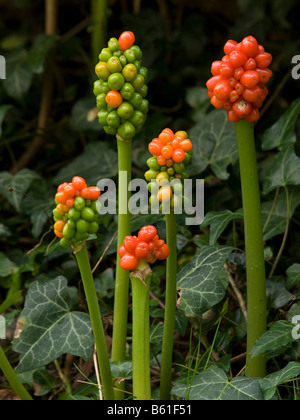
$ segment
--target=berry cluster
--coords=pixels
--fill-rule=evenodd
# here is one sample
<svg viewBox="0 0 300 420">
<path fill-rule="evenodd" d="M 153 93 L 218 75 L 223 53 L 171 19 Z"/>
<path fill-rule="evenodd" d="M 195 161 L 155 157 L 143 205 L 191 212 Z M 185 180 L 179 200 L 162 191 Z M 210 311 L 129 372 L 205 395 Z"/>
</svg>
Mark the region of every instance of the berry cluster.
<svg viewBox="0 0 300 420">
<path fill-rule="evenodd" d="M 145 178 L 148 183 L 148 188 L 151 194 L 150 201 L 150 205 L 154 199 L 160 203 L 170 201 L 172 210 L 176 205 L 176 199 L 173 193 L 176 186 L 172 185 L 172 181 L 177 179 L 180 180 L 187 179 L 190 175 L 185 171 L 186 165 L 190 163 L 192 156 L 192 144 L 185 131 L 177 131 L 175 134 L 170 128 L 166 128 L 159 134 L 158 138 L 154 138 L 149 144 L 148 149 L 153 156 L 146 161 L 149 169 L 145 174 Z"/>
<path fill-rule="evenodd" d="M 147 69 L 141 66 L 142 52 L 138 45 L 134 45 L 135 37 L 132 32 L 126 31 L 121 34 L 118 40 L 114 37 L 109 40 L 107 48 L 103 48 L 99 56 L 99 62 L 96 66 L 95 71 L 99 79 L 94 83 L 94 92 L 97 102 L 98 114 L 98 118 L 106 133 L 113 135 L 117 134 L 122 138 L 126 140 L 132 139 L 137 132 L 141 129 L 145 122 L 148 109 L 148 102 L 145 98 L 147 94 L 148 88 L 145 83 L 147 78 Z"/>
<path fill-rule="evenodd" d="M 160 239 L 157 233 L 157 229 L 152 224 L 144 227 L 138 232 L 138 236 L 126 236 L 121 247 L 119 248 L 118 253 L 121 258 L 120 263 L 121 268 L 132 271 L 138 267 L 140 260 L 145 260 L 149 263 L 154 263 L 158 260 L 163 260 L 169 257 L 169 248 L 167 244 L 165 244 L 164 240 Z"/>
<path fill-rule="evenodd" d="M 74 176 L 71 183 L 64 183 L 59 186 L 55 195 L 56 207 L 53 211 L 54 221 L 54 232 L 57 237 L 60 238 L 60 244 L 65 247 L 75 246 L 88 238 L 90 234 L 94 234 L 98 231 L 99 227 L 97 220 L 97 214 L 96 201 L 100 195 L 100 190 L 96 187 L 88 187 L 84 179 L 78 176 Z"/>
<path fill-rule="evenodd" d="M 227 112 L 228 120 L 234 122 L 244 119 L 249 122 L 253 122 L 258 120 L 260 115 L 259 111 L 268 93 L 268 89 L 264 86 L 269 80 L 272 75 L 272 71 L 267 67 L 271 64 L 272 58 L 271 54 L 265 52 L 264 47 L 258 44 L 257 40 L 252 36 L 248 36 L 239 43 L 232 40 L 227 41 L 224 47 L 225 56 L 219 61 L 213 61 L 211 68 L 211 72 L 213 76 L 207 81 L 208 95 L 211 99 L 211 104 L 218 109 L 224 108 Z"/>
</svg>

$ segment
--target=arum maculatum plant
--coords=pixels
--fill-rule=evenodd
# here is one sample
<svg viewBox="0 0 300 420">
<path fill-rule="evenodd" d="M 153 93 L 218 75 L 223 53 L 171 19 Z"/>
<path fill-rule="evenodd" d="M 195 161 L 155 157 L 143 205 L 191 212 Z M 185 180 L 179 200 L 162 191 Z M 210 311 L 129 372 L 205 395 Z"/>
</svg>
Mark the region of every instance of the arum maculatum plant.
<svg viewBox="0 0 300 420">
<path fill-rule="evenodd" d="M 96 233 L 99 228 L 97 207 L 96 202 L 100 195 L 100 190 L 96 187 L 87 187 L 86 181 L 82 177 L 74 176 L 71 183 L 64 183 L 59 186 L 55 195 L 56 207 L 53 211 L 54 221 L 54 233 L 60 240 L 61 247 L 71 247 L 76 258 L 81 275 L 92 325 L 101 379 L 101 383 L 104 399 L 114 399 L 114 392 L 108 353 L 102 321 L 96 290 L 90 264 L 86 245 L 86 241 L 91 235 Z"/>
<path fill-rule="evenodd" d="M 145 122 L 148 111 L 148 101 L 146 97 L 148 89 L 146 84 L 147 76 L 147 69 L 142 66 L 142 52 L 139 46 L 135 44 L 135 35 L 130 31 L 124 31 L 119 38 L 111 38 L 106 48 L 103 48 L 99 56 L 99 62 L 96 66 L 95 71 L 98 78 L 94 85 L 94 93 L 96 97 L 99 121 L 106 133 L 110 135 L 116 135 L 118 147 L 118 169 L 119 173 L 118 192 L 118 248 L 122 245 L 124 238 L 131 233 L 131 216 L 127 206 L 130 196 L 128 186 L 131 180 L 131 161 L 132 139 L 141 129 Z M 113 334 L 112 361 L 120 361 L 125 359 L 126 347 L 127 317 L 129 281 L 128 272 L 119 265 L 120 258 L 118 255 L 117 260 Z"/>
<path fill-rule="evenodd" d="M 260 195 L 258 179 L 253 122 L 257 121 L 260 116 L 259 110 L 268 93 L 265 85 L 273 74 L 268 67 L 272 60 L 272 55 L 266 52 L 253 36 L 248 36 L 239 43 L 232 40 L 227 41 L 224 47 L 225 56 L 221 59 L 212 63 L 211 70 L 213 76 L 207 82 L 208 94 L 211 99 L 211 104 L 218 109 L 224 108 L 227 112 L 228 120 L 234 122 L 238 144 L 244 220 L 247 285 L 247 346 L 246 375 L 250 377 L 263 377 L 266 373 L 266 362 L 263 354 L 252 358 L 251 353 L 252 347 L 258 339 L 266 330 L 266 289 L 263 235 L 260 202 Z"/>
<path fill-rule="evenodd" d="M 169 246 L 157 235 L 157 230 L 152 224 L 144 227 L 138 232 L 138 236 L 126 236 L 123 243 L 118 251 L 120 258 L 120 266 L 125 270 L 130 271 L 130 276 L 132 288 L 132 352 L 133 374 L 133 397 L 138 400 L 151 400 L 150 365 L 150 344 L 149 295 L 152 273 L 149 264 L 154 263 L 158 260 L 163 260 L 169 257 Z"/>
<path fill-rule="evenodd" d="M 153 156 L 146 161 L 149 169 L 145 174 L 145 178 L 148 182 L 148 187 L 150 194 L 149 202 L 151 206 L 157 204 L 160 210 L 164 211 L 164 206 L 168 203 L 168 208 L 165 213 L 166 225 L 167 243 L 169 247 L 170 254 L 167 260 L 166 275 L 166 287 L 164 329 L 162 349 L 160 391 L 160 398 L 164 400 L 170 398 L 171 383 L 172 375 L 172 360 L 174 337 L 176 304 L 177 298 L 176 278 L 177 274 L 177 242 L 176 209 L 182 207 L 182 203 L 188 198 L 184 196 L 183 184 L 180 182 L 189 177 L 186 167 L 190 162 L 192 157 L 192 144 L 185 131 L 178 131 L 175 133 L 169 128 L 165 128 L 158 136 L 149 143 L 148 150 Z"/>
</svg>

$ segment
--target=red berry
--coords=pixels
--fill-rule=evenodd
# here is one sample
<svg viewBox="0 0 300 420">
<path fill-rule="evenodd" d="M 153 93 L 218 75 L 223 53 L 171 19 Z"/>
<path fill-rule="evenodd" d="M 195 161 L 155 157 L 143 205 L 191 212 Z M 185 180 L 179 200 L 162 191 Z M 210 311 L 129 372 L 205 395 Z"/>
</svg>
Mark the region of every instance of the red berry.
<svg viewBox="0 0 300 420">
<path fill-rule="evenodd" d="M 251 112 L 248 116 L 245 117 L 245 120 L 248 122 L 254 122 L 258 120 L 260 116 L 259 110 L 257 108 L 253 108 Z"/>
<path fill-rule="evenodd" d="M 234 122 L 238 122 L 241 118 L 237 116 L 233 110 L 231 110 L 227 112 L 227 117 L 229 121 Z"/>
<path fill-rule="evenodd" d="M 163 145 L 159 140 L 160 139 L 154 139 L 149 143 L 148 148 L 149 152 L 153 155 L 155 156 L 159 156 L 161 153 L 161 152 Z"/>
<path fill-rule="evenodd" d="M 135 236 L 129 236 L 129 235 L 124 238 L 123 244 L 127 252 L 134 254 L 135 250 L 136 247 L 139 241 L 137 237 Z"/>
<path fill-rule="evenodd" d="M 237 68 L 244 65 L 248 59 L 248 56 L 241 51 L 234 50 L 230 53 L 229 60 L 231 65 L 235 68 Z"/>
<path fill-rule="evenodd" d="M 234 68 L 228 63 L 222 63 L 219 70 L 219 74 L 221 75 L 223 79 L 227 79 L 233 76 L 234 70 Z"/>
<path fill-rule="evenodd" d="M 225 43 L 224 48 L 224 52 L 226 55 L 230 55 L 231 52 L 237 47 L 238 43 L 236 41 L 232 40 L 229 40 Z"/>
<path fill-rule="evenodd" d="M 223 64 L 222 61 L 218 60 L 216 61 L 214 61 L 211 66 L 211 72 L 213 76 L 219 75 L 220 73 L 220 66 Z"/>
<path fill-rule="evenodd" d="M 141 241 L 149 242 L 150 241 L 154 238 L 157 233 L 157 229 L 153 226 L 151 225 L 147 225 L 149 226 L 145 226 L 139 231 L 138 235 L 138 239 Z"/>
<path fill-rule="evenodd" d="M 81 191 L 82 189 L 87 187 L 87 185 L 85 181 L 82 177 L 76 176 L 72 178 L 72 183 L 76 190 L 77 190 Z"/>
<path fill-rule="evenodd" d="M 249 58 L 245 64 L 244 65 L 244 69 L 247 70 L 255 70 L 257 66 L 256 62 L 254 58 Z"/>
<path fill-rule="evenodd" d="M 147 256 L 149 252 L 149 246 L 147 242 L 142 241 L 138 243 L 135 249 L 135 256 L 140 259 L 145 259 Z"/>
<path fill-rule="evenodd" d="M 167 244 L 164 244 L 159 250 L 159 254 L 157 255 L 157 259 L 162 260 L 166 259 L 167 258 L 168 258 L 170 252 L 169 248 Z"/>
<path fill-rule="evenodd" d="M 268 83 L 272 75 L 273 74 L 271 70 L 267 68 L 262 68 L 264 69 L 257 68 L 256 70 L 259 76 L 259 81 L 262 83 Z"/>
<path fill-rule="evenodd" d="M 210 101 L 213 106 L 217 109 L 222 109 L 224 105 L 224 104 L 226 101 L 218 99 L 215 95 L 211 98 L 211 101 Z"/>
<path fill-rule="evenodd" d="M 229 80 L 223 80 L 221 81 L 215 85 L 213 92 L 216 97 L 221 100 L 225 100 L 229 99 L 229 96 L 232 88 L 231 87 L 228 81 Z"/>
<path fill-rule="evenodd" d="M 261 68 L 265 68 L 269 66 L 271 64 L 272 60 L 272 55 L 268 53 L 264 52 L 262 52 L 255 56 L 255 60 L 257 64 L 257 67 Z"/>
<path fill-rule="evenodd" d="M 230 94 L 230 102 L 234 103 L 235 102 L 238 100 L 239 96 L 240 96 L 236 90 L 232 90 Z"/>
<path fill-rule="evenodd" d="M 235 89 L 238 93 L 239 95 L 243 95 L 242 94 L 245 89 L 245 88 L 242 84 L 238 82 L 235 87 Z"/>
<path fill-rule="evenodd" d="M 244 68 L 243 67 L 240 67 L 236 68 L 234 73 L 234 77 L 236 80 L 240 80 L 241 77 L 244 72 Z"/>
<path fill-rule="evenodd" d="M 122 246 L 118 249 L 118 253 L 121 258 L 127 253 L 126 249 L 125 249 L 124 245 L 120 245 Z"/>
<path fill-rule="evenodd" d="M 259 52 L 258 44 L 256 39 L 252 36 L 248 36 L 242 40 L 241 45 L 241 51 L 247 55 L 249 57 L 255 57 Z"/>
<path fill-rule="evenodd" d="M 118 40 L 118 42 L 122 51 L 124 51 L 128 49 L 134 44 L 135 40 L 135 36 L 133 32 L 129 31 L 124 31 L 120 36 Z"/>
<path fill-rule="evenodd" d="M 237 116 L 241 118 L 243 118 L 250 114 L 252 110 L 252 105 L 248 102 L 242 99 L 233 104 L 232 109 Z"/>
<path fill-rule="evenodd" d="M 206 83 L 206 85 L 207 89 L 213 91 L 213 90 L 217 83 L 221 81 L 222 79 L 223 78 L 219 75 L 215 76 L 214 76 L 209 79 Z"/>
<path fill-rule="evenodd" d="M 126 270 L 127 270 L 131 271 L 136 269 L 139 263 L 139 259 L 134 255 L 127 253 L 123 255 L 120 261 L 120 267 Z"/>
<path fill-rule="evenodd" d="M 248 70 L 243 73 L 240 79 L 240 83 L 245 87 L 247 88 L 251 88 L 255 87 L 258 83 L 259 81 L 259 77 L 258 73 L 254 70 Z"/>
<path fill-rule="evenodd" d="M 242 95 L 245 100 L 251 102 L 256 102 L 256 101 L 261 99 L 263 94 L 263 92 L 261 88 L 257 85 L 253 88 L 249 89 L 245 89 Z"/>
</svg>

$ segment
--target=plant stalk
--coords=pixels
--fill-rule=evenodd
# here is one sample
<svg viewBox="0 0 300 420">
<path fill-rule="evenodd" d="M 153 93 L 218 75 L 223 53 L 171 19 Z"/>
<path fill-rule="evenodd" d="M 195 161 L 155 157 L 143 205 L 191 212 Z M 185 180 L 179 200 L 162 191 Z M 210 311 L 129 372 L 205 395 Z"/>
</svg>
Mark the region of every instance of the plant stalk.
<svg viewBox="0 0 300 420">
<path fill-rule="evenodd" d="M 150 370 L 150 344 L 149 335 L 150 337 L 149 315 L 150 285 L 152 274 L 150 267 L 143 259 L 136 270 L 131 273 L 132 295 L 132 352 L 133 374 L 133 395 L 135 400 L 151 400 Z"/>
<path fill-rule="evenodd" d="M 98 300 L 87 251 L 86 244 L 83 245 L 74 250 L 74 252 L 79 268 L 81 275 L 92 325 L 96 348 L 98 359 L 99 368 L 104 397 L 105 400 L 114 400 L 114 392 L 107 347 L 102 321 Z"/>
<path fill-rule="evenodd" d="M 91 15 L 93 24 L 91 41 L 92 45 L 93 63 L 95 66 L 99 61 L 98 57 L 102 49 L 105 45 L 107 26 L 107 0 L 91 0 Z"/>
<path fill-rule="evenodd" d="M 166 288 L 165 309 L 164 326 L 162 350 L 160 387 L 160 400 L 166 400 L 170 399 L 170 395 L 172 374 L 172 365 L 173 347 L 174 339 L 175 319 L 177 296 L 176 278 L 177 274 L 177 239 L 176 216 L 173 212 L 165 215 L 166 221 L 167 244 L 169 247 L 170 253 L 166 263 Z"/>
<path fill-rule="evenodd" d="M 33 400 L 33 399 L 27 391 L 23 384 L 20 381 L 17 376 L 17 375 L 12 367 L 9 362 L 2 348 L 0 346 L 0 368 L 13 390 L 14 390 L 21 400 Z"/>
<path fill-rule="evenodd" d="M 251 358 L 251 352 L 252 348 L 257 339 L 266 332 L 266 286 L 263 235 L 260 202 L 260 196 L 253 124 L 241 120 L 235 124 L 239 154 L 241 183 L 244 217 L 245 250 L 246 255 L 247 295 L 247 312 L 248 316 L 247 339 L 246 377 L 264 377 L 266 373 L 266 359 L 264 354 Z"/>
<path fill-rule="evenodd" d="M 116 277 L 115 288 L 113 338 L 112 343 L 112 361 L 121 361 L 125 359 L 126 351 L 127 326 L 128 312 L 129 271 L 120 268 L 120 258 L 117 254 Z M 118 250 L 123 243 L 125 237 L 131 234 L 131 215 L 128 208 L 128 202 L 131 194 L 128 190 L 128 186 L 131 179 L 131 142 L 125 141 L 117 136 L 118 152 L 118 237 L 117 244 Z M 117 394 L 118 399 L 123 399 L 124 393 L 119 391 Z"/>
</svg>

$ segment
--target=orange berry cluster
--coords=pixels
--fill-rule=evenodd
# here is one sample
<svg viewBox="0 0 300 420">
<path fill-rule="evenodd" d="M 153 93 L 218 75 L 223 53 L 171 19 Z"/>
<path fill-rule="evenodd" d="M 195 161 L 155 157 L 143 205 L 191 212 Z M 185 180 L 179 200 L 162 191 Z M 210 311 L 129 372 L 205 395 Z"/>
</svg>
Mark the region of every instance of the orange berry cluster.
<svg viewBox="0 0 300 420">
<path fill-rule="evenodd" d="M 268 67 L 272 61 L 272 55 L 266 52 L 263 46 L 258 44 L 257 40 L 252 36 L 248 36 L 239 43 L 232 40 L 227 41 L 224 47 L 225 56 L 220 60 L 213 62 L 211 68 L 212 77 L 207 81 L 208 95 L 211 99 L 211 104 L 218 109 L 224 108 L 227 112 L 228 120 L 234 122 L 244 119 L 249 122 L 253 122 L 258 120 L 260 115 L 259 111 L 268 93 L 268 89 L 264 86 L 269 80 L 272 75 L 272 71 Z"/>
<path fill-rule="evenodd" d="M 139 231 L 138 236 L 126 236 L 121 247 L 119 248 L 118 253 L 121 258 L 120 263 L 120 267 L 126 270 L 134 270 L 138 267 L 140 260 L 145 260 L 149 263 L 154 263 L 158 260 L 163 260 L 169 257 L 169 248 L 167 244 L 165 244 L 164 240 L 160 239 L 157 233 L 157 229 L 152 224 L 144 227 Z"/>
<path fill-rule="evenodd" d="M 53 211 L 54 222 L 54 233 L 59 238 L 62 246 L 67 247 L 74 245 L 87 239 L 89 235 L 97 232 L 99 227 L 97 220 L 97 212 L 96 201 L 100 195 L 100 190 L 96 187 L 88 187 L 85 181 L 82 177 L 74 176 L 71 183 L 64 183 L 59 186 L 55 197 L 56 207 Z"/>
<path fill-rule="evenodd" d="M 158 138 L 153 139 L 149 144 L 148 149 L 151 154 L 157 157 L 157 161 L 160 166 L 164 166 L 171 167 L 175 163 L 182 163 L 186 158 L 186 154 L 192 150 L 192 144 L 187 135 L 186 131 L 179 131 L 175 133 L 169 128 L 165 128 L 159 135 Z"/>
</svg>

